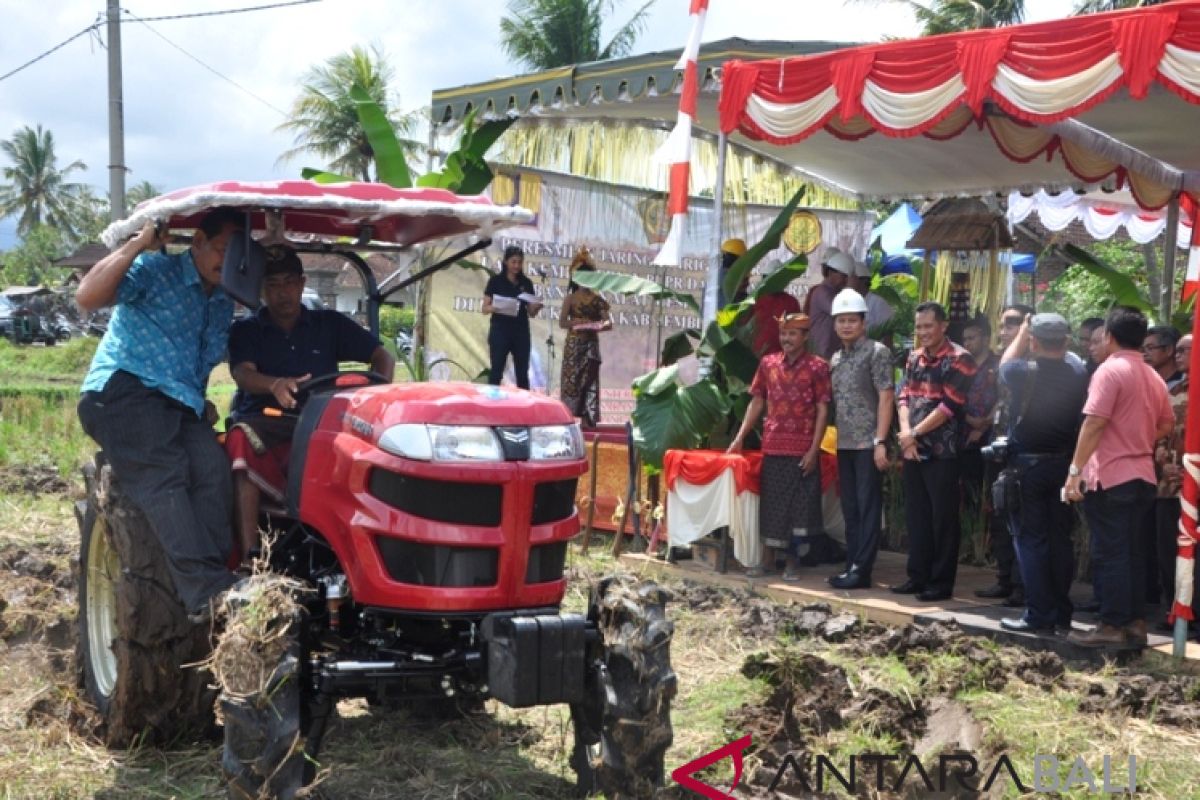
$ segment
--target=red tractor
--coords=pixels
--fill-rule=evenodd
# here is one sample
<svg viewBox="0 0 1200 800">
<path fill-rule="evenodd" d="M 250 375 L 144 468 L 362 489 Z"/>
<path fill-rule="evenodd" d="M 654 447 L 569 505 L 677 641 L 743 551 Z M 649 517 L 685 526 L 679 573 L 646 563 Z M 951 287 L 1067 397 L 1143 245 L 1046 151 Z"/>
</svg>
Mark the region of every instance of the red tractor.
<svg viewBox="0 0 1200 800">
<path fill-rule="evenodd" d="M 291 797 L 312 779 L 326 722 L 339 698 L 366 698 L 374 708 L 462 709 L 492 697 L 513 707 L 568 703 L 574 725 L 575 747 L 571 760 L 581 792 L 624 797 L 651 796 L 663 780 L 663 758 L 672 736 L 668 709 L 676 688 L 668 654 L 673 625 L 664 615 L 665 593 L 656 586 L 609 578 L 594 586 L 586 613 L 561 613 L 566 550 L 580 528 L 575 502 L 577 480 L 587 469 L 580 429 L 561 402 L 525 391 L 466 383 L 385 384 L 372 373 L 340 373 L 310 380 L 293 441 L 285 508 L 267 509 L 261 525 L 275 534 L 269 553 L 271 571 L 287 577 L 296 603 L 277 627 L 284 644 L 258 690 L 219 697 L 224 723 L 223 765 L 231 797 Z M 173 590 L 157 540 L 141 514 L 123 495 L 102 454 L 85 471 L 87 498 L 77 509 L 82 534 L 78 662 L 82 684 L 103 716 L 105 738 L 113 746 L 194 735 L 212 727 L 214 698 L 207 674 L 192 667 L 211 651 L 210 629 L 190 624 Z M 528 212 L 438 190 L 397 190 L 377 184 L 325 185 L 294 181 L 268 184 L 218 184 L 156 197 L 109 231 L 118 239 L 152 219 L 185 231 L 206 211 L 221 205 L 246 210 L 248 237 L 285 238 L 301 252 L 338 252 L 358 269 L 366 292 L 369 325 L 378 333 L 378 308 L 388 295 L 488 244 L 490 230 L 527 219 Z M 473 235 L 475 243 L 381 292 L 359 253 Z M 230 247 L 225 269 L 227 289 L 251 305 L 258 299 L 250 246 Z"/>
</svg>

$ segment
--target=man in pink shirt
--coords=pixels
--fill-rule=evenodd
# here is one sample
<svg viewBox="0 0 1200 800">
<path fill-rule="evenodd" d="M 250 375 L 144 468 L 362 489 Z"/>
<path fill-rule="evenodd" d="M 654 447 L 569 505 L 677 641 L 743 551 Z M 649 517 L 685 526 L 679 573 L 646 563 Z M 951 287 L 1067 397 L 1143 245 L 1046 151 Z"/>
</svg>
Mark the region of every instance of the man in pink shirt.
<svg viewBox="0 0 1200 800">
<path fill-rule="evenodd" d="M 1139 310 L 1118 306 L 1109 313 L 1104 328 L 1106 358 L 1092 377 L 1084 410 L 1085 416 L 1062 495 L 1067 502 L 1083 502 L 1090 531 L 1094 579 L 1101 605 L 1099 626 L 1089 632 L 1073 631 L 1068 640 L 1085 647 L 1135 649 L 1146 646 L 1145 605 L 1145 551 L 1141 534 L 1143 521 L 1152 508 L 1157 488 L 1153 457 L 1155 442 L 1172 432 L 1174 419 L 1164 381 L 1142 358 L 1141 349 L 1147 333 L 1147 320 Z"/>
</svg>

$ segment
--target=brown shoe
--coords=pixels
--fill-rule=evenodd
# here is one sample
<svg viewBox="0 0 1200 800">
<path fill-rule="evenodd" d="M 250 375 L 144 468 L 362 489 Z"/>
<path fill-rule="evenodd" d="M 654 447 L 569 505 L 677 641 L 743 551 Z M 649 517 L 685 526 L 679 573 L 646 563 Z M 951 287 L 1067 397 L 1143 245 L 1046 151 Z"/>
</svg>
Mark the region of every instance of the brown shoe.
<svg viewBox="0 0 1200 800">
<path fill-rule="evenodd" d="M 1106 624 L 1102 624 L 1091 631 L 1072 631 L 1067 638 L 1069 642 L 1078 646 L 1088 648 L 1112 648 L 1121 649 L 1130 646 L 1126 634 L 1126 629 Z"/>
<path fill-rule="evenodd" d="M 1145 620 L 1136 620 L 1125 626 L 1124 630 L 1128 644 L 1138 648 L 1142 648 L 1146 647 L 1148 642 L 1147 633 L 1147 628 Z"/>
</svg>

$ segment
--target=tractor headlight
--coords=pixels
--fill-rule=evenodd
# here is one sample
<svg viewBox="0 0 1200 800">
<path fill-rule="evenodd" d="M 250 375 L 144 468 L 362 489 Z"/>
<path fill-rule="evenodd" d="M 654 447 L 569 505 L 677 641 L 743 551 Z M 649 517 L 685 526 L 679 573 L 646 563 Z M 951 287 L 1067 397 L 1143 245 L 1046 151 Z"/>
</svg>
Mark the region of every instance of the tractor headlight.
<svg viewBox="0 0 1200 800">
<path fill-rule="evenodd" d="M 427 429 L 432 445 L 433 459 L 437 461 L 504 461 L 504 456 L 500 443 L 492 428 L 483 426 L 452 426 L 428 425 Z"/>
<path fill-rule="evenodd" d="M 411 459 L 426 461 L 433 460 L 433 449 L 428 429 L 424 424 L 401 424 L 390 427 L 378 439 L 378 446 L 385 451 L 395 455 Z"/>
<path fill-rule="evenodd" d="M 582 458 L 584 453 L 582 433 L 578 424 L 537 426 L 530 428 L 531 439 L 530 454 L 531 460 L 572 460 Z"/>
</svg>

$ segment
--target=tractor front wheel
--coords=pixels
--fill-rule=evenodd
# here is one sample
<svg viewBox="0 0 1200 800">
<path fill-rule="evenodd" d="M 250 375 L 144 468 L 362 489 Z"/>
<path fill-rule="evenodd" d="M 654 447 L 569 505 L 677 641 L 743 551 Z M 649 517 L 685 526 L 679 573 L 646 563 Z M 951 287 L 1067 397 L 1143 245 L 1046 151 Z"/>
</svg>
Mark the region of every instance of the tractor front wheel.
<svg viewBox="0 0 1200 800">
<path fill-rule="evenodd" d="M 602 791 L 610 800 L 650 800 L 664 785 L 664 756 L 673 739 L 669 708 L 677 690 L 677 680 L 670 663 L 670 647 L 674 625 L 665 615 L 668 593 L 656 584 L 620 577 L 602 580 L 592 593 L 588 615 L 598 623 L 603 643 L 599 656 L 590 666 L 585 687 L 586 702 L 572 707 L 576 744 L 570 761 L 578 776 L 578 788 L 583 795 Z"/>
</svg>

